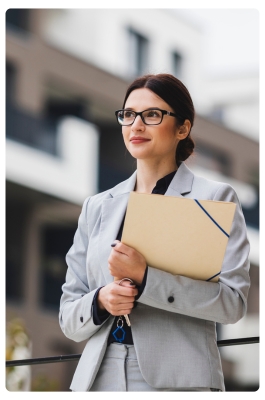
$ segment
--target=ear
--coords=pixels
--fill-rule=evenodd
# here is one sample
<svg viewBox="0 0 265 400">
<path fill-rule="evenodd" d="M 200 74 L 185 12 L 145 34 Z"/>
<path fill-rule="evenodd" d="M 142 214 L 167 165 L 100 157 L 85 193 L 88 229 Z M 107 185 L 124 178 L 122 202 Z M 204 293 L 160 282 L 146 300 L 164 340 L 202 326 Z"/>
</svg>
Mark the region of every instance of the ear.
<svg viewBox="0 0 265 400">
<path fill-rule="evenodd" d="M 177 137 L 179 140 L 183 140 L 184 139 L 189 135 L 191 128 L 191 122 L 187 119 L 186 119 L 183 124 L 179 128 L 178 126 L 177 133 Z"/>
</svg>

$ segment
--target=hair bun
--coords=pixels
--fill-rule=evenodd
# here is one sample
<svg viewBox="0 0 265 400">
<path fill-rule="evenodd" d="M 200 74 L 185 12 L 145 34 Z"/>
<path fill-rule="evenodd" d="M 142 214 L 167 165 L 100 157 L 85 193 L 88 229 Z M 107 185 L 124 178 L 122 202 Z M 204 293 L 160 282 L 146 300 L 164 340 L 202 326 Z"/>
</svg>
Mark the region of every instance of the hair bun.
<svg viewBox="0 0 265 400">
<path fill-rule="evenodd" d="M 184 139 L 180 141 L 179 142 L 176 151 L 176 159 L 177 163 L 184 161 L 192 154 L 194 150 L 195 144 L 193 140 L 189 135 Z"/>
</svg>

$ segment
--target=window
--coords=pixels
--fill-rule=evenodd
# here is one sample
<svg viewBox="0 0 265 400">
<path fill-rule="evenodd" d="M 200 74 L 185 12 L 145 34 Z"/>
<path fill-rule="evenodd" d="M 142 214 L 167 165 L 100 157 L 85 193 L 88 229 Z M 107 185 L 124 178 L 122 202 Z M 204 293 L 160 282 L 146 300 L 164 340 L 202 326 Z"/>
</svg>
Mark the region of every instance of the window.
<svg viewBox="0 0 265 400">
<path fill-rule="evenodd" d="M 178 78 L 182 77 L 181 76 L 182 70 L 182 56 L 177 52 L 173 52 L 172 55 L 172 63 L 173 75 Z"/>
<path fill-rule="evenodd" d="M 128 54 L 130 62 L 129 65 L 129 71 L 130 75 L 134 76 L 138 76 L 142 75 L 147 72 L 148 62 L 148 40 L 143 36 L 134 30 L 135 29 L 129 28 L 129 49 Z"/>
<path fill-rule="evenodd" d="M 65 259 L 66 254 L 73 243 L 73 239 L 76 227 L 47 225 L 43 227 L 41 236 L 42 248 L 42 259 L 41 263 L 42 271 L 40 282 L 42 291 L 41 296 L 41 304 L 48 308 L 57 310 L 62 293 L 61 286 L 64 284 L 67 267 Z"/>
<path fill-rule="evenodd" d="M 86 104 L 85 100 L 79 99 L 74 100 L 66 99 L 60 99 L 49 97 L 51 98 L 47 98 L 44 108 L 44 112 L 45 116 L 50 123 L 55 127 L 60 119 L 64 116 L 69 116 L 69 115 L 78 117 L 83 119 L 87 119 L 86 112 Z"/>
</svg>

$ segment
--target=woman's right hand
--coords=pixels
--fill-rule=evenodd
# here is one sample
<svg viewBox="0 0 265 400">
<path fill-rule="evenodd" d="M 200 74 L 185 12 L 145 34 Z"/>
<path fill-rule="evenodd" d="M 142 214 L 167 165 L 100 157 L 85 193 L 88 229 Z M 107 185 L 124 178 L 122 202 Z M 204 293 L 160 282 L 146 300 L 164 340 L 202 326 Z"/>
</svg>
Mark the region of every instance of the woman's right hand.
<svg viewBox="0 0 265 400">
<path fill-rule="evenodd" d="M 98 306 L 100 310 L 107 310 L 111 315 L 116 316 L 130 314 L 132 309 L 134 306 L 135 297 L 138 293 L 138 289 L 134 285 L 130 285 L 130 282 L 124 281 L 119 286 L 119 281 L 115 281 L 109 284 L 108 284 L 100 289 L 97 298 Z"/>
</svg>

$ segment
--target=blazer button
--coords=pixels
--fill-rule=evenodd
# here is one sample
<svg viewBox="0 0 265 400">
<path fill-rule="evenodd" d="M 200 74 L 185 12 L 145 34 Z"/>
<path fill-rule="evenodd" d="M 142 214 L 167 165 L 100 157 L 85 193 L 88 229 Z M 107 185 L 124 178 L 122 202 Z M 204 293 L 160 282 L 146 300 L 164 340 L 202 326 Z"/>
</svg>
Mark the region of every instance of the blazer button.
<svg viewBox="0 0 265 400">
<path fill-rule="evenodd" d="M 169 304 L 170 303 L 173 303 L 174 301 L 174 297 L 172 296 L 171 295 L 168 299 Z"/>
<path fill-rule="evenodd" d="M 80 317 L 80 320 L 83 324 L 83 317 Z"/>
</svg>

